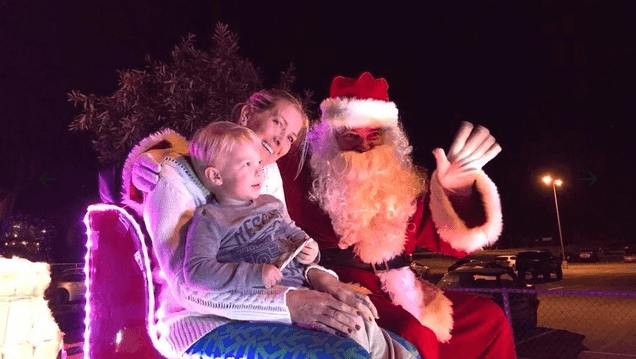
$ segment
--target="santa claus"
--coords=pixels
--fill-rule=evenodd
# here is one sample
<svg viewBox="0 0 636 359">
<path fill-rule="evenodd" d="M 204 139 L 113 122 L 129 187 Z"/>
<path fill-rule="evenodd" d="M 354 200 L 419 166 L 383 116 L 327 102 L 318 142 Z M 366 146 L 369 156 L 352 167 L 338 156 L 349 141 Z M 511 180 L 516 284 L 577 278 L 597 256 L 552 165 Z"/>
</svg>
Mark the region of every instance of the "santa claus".
<svg viewBox="0 0 636 359">
<path fill-rule="evenodd" d="M 370 296 L 380 313 L 380 325 L 403 336 L 414 344 L 425 358 L 516 358 L 514 343 L 508 322 L 497 305 L 485 298 L 456 292 L 444 293 L 432 284 L 415 277 L 409 266 L 408 256 L 418 247 L 458 257 L 464 256 L 496 241 L 502 230 L 502 212 L 496 187 L 481 168 L 502 150 L 493 137 L 483 126 L 475 128 L 469 123 L 463 123 L 447 155 L 442 149 L 433 150 L 438 168 L 429 176 L 414 166 L 411 156 L 412 149 L 398 119 L 398 108 L 388 97 L 388 83 L 383 79 L 374 79 L 370 73 L 363 73 L 358 79 L 336 77 L 331 84 L 330 96 L 321 103 L 321 118 L 308 135 L 311 174 L 305 169 L 296 181 L 286 172 L 295 166 L 281 166 L 289 212 L 293 219 L 321 244 L 321 264 L 334 270 L 342 281 L 353 283 Z M 308 194 L 323 212 L 307 202 Z"/>
</svg>

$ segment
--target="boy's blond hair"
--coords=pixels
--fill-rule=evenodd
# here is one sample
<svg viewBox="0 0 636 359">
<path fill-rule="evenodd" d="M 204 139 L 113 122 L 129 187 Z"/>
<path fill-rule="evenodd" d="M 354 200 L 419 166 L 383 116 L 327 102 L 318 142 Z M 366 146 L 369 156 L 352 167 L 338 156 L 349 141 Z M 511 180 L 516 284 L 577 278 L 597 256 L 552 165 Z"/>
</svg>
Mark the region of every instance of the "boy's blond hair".
<svg viewBox="0 0 636 359">
<path fill-rule="evenodd" d="M 211 123 L 197 131 L 191 139 L 189 147 L 190 154 L 195 171 L 199 172 L 210 166 L 217 167 L 220 159 L 226 159 L 230 158 L 236 150 L 237 146 L 244 144 L 260 143 L 261 141 L 253 131 L 245 127 L 232 122 L 222 121 Z"/>
</svg>

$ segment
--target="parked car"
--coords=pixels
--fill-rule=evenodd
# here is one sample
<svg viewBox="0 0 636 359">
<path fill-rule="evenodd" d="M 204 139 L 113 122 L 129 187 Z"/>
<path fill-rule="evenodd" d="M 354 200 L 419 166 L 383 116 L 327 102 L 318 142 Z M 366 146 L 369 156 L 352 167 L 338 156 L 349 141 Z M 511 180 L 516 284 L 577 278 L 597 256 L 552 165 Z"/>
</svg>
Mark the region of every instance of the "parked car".
<svg viewBox="0 0 636 359">
<path fill-rule="evenodd" d="M 448 268 L 449 272 L 454 270 L 462 266 L 469 264 L 479 264 L 483 263 L 483 261 L 475 258 L 465 257 L 466 258 L 459 259 L 452 263 Z"/>
<path fill-rule="evenodd" d="M 568 262 L 575 262 L 578 260 L 578 256 L 573 252 L 570 251 L 566 252 L 565 253 L 565 260 Z M 560 258 L 563 256 L 561 255 L 558 257 Z"/>
<path fill-rule="evenodd" d="M 516 255 L 500 255 L 495 258 L 495 262 L 503 266 L 509 267 L 513 269 L 514 270 L 516 270 Z"/>
<path fill-rule="evenodd" d="M 591 249 L 581 249 L 579 252 L 578 260 L 582 262 L 598 262 L 599 260 L 598 253 L 595 251 Z"/>
<path fill-rule="evenodd" d="M 85 299 L 86 290 L 85 281 L 85 274 L 83 268 L 73 268 L 69 269 L 66 269 L 54 278 L 52 278 L 52 282 L 45 296 L 55 304 L 67 304 L 82 301 Z"/>
<path fill-rule="evenodd" d="M 636 262 L 636 253 L 629 251 L 628 251 L 624 254 L 623 259 L 623 261 L 626 262 Z"/>
<path fill-rule="evenodd" d="M 552 273 L 556 274 L 556 279 L 560 280 L 563 278 L 563 274 L 561 266 L 561 260 L 557 257 L 553 256 L 549 250 L 528 250 L 517 253 L 516 265 L 519 279 L 525 280 L 526 273 L 531 273 L 533 279 L 537 279 L 540 274 L 546 280 L 550 279 Z"/>
<path fill-rule="evenodd" d="M 447 289 L 470 288 L 501 289 L 502 288 L 513 289 L 534 289 L 534 286 L 527 284 L 517 276 L 511 268 L 499 266 L 498 264 L 483 262 L 480 265 L 474 262 L 469 265 L 462 266 L 453 271 L 446 273 L 437 284 L 438 288 Z M 537 327 L 538 310 L 539 302 L 536 292 L 530 292 L 512 293 L 508 293 L 512 325 L 516 335 L 528 333 Z M 494 291 L 492 292 L 479 292 L 478 295 L 483 295 L 491 298 L 504 310 L 503 297 L 500 291 Z"/>
<path fill-rule="evenodd" d="M 615 245 L 605 249 L 605 254 L 607 261 L 620 261 L 624 259 L 624 255 L 629 251 L 629 246 L 625 245 Z"/>
</svg>

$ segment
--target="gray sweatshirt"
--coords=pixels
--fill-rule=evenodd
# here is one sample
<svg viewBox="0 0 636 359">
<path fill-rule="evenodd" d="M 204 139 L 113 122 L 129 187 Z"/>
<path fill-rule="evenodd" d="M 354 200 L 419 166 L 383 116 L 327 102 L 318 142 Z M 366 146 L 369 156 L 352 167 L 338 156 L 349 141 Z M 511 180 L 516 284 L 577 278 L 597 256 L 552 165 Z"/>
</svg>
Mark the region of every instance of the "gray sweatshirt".
<svg viewBox="0 0 636 359">
<path fill-rule="evenodd" d="M 223 291 L 240 290 L 263 287 L 262 278 L 263 263 L 276 264 L 284 256 L 294 252 L 297 246 L 302 243 L 306 235 L 290 218 L 281 202 L 271 195 L 262 195 L 245 205 L 221 205 L 214 200 L 196 210 L 186 238 L 184 265 L 184 274 L 186 283 L 190 288 Z M 280 284 L 289 287 L 299 287 L 304 285 L 303 265 L 294 260 L 282 271 L 283 278 Z"/>
</svg>

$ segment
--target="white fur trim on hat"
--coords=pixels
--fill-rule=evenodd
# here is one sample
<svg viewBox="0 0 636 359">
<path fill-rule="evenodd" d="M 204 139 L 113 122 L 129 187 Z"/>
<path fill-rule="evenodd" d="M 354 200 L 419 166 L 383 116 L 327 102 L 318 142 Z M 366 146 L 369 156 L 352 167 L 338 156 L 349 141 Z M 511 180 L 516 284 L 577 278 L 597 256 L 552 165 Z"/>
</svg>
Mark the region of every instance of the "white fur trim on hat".
<svg viewBox="0 0 636 359">
<path fill-rule="evenodd" d="M 321 119 L 327 122 L 333 127 L 394 127 L 398 125 L 398 110 L 395 104 L 396 103 L 371 99 L 360 99 L 339 97 L 325 99 L 320 106 L 322 114 Z"/>
<path fill-rule="evenodd" d="M 485 224 L 472 228 L 468 228 L 463 220 L 459 216 L 454 209 L 438 180 L 436 169 L 431 177 L 430 196 L 430 204 L 431 216 L 441 239 L 450 244 L 455 250 L 461 250 L 471 253 L 495 242 L 501 234 L 503 226 L 501 204 L 497 188 L 492 180 L 481 170 L 477 176 L 475 182 L 477 190 L 481 195 L 486 217 Z"/>
</svg>

